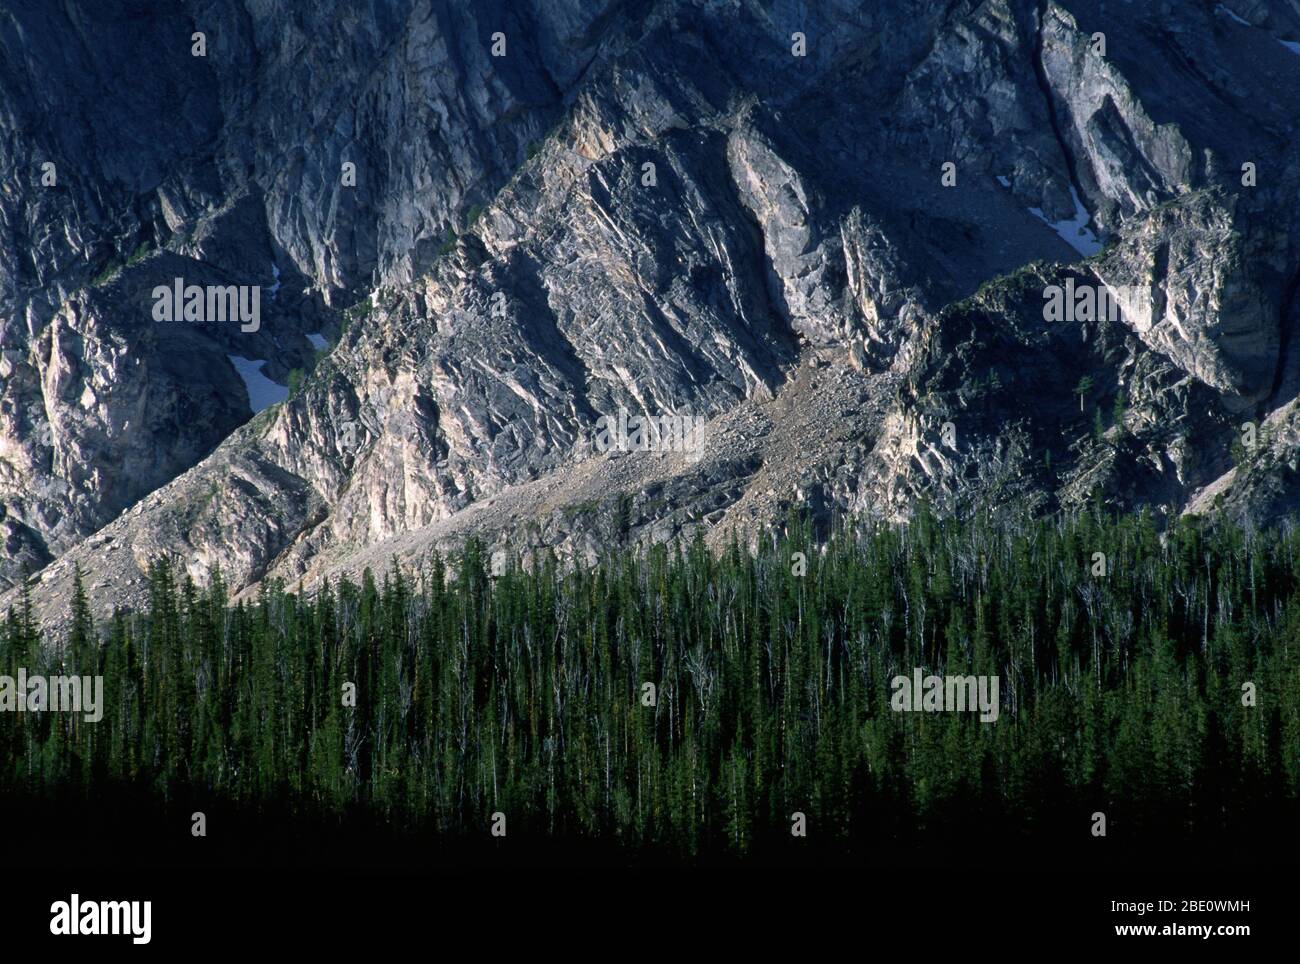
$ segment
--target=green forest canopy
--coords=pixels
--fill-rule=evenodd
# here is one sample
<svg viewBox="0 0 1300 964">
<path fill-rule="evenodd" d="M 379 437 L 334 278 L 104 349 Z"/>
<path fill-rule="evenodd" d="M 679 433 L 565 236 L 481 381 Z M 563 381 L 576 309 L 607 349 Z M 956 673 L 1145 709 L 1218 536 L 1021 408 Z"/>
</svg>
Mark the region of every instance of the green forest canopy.
<svg viewBox="0 0 1300 964">
<path fill-rule="evenodd" d="M 102 674 L 107 704 L 97 725 L 74 714 L 0 715 L 0 792 L 93 794 L 103 781 L 141 787 L 158 799 L 209 798 L 251 810 L 275 800 L 317 817 L 367 812 L 400 831 L 460 838 L 486 834 L 494 812 L 508 815 L 511 834 L 595 840 L 683 855 L 715 852 L 739 855 L 789 838 L 793 813 L 806 814 L 809 838 L 857 849 L 982 828 L 1032 841 L 1047 832 L 1089 838 L 1092 813 L 1105 812 L 1116 833 L 1204 840 L 1294 820 L 1300 771 L 1300 531 L 1288 524 L 1256 532 L 1224 523 L 1180 522 L 1162 535 L 1146 514 L 1111 518 L 1095 512 L 1055 521 L 938 520 L 924 510 L 905 528 L 862 523 L 817 546 L 797 519 L 751 552 L 735 544 L 713 554 L 702 543 L 613 553 L 592 569 L 562 567 L 548 552 L 509 561 L 500 577 L 489 576 L 485 548 L 472 540 L 448 563 L 435 555 L 418 573 L 337 582 L 309 596 L 266 585 L 256 603 L 230 606 L 219 572 L 201 590 L 164 562 L 153 566 L 149 610 L 94 626 L 79 582 L 67 639 L 43 640 L 27 601 L 0 626 L 0 671 Z M 995 724 L 966 713 L 892 713 L 890 677 L 925 672 L 998 675 L 1002 710 Z M 345 683 L 355 685 L 355 706 L 344 706 Z M 1106 575 L 1094 575 L 1096 552 L 1104 553 Z"/>
</svg>

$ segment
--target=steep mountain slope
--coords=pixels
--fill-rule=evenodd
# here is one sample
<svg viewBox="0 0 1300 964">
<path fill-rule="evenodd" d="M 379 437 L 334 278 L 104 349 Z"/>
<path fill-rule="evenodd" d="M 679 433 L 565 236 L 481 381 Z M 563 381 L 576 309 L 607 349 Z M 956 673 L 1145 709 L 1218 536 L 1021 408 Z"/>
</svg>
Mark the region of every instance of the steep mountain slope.
<svg viewBox="0 0 1300 964">
<path fill-rule="evenodd" d="M 549 545 L 584 559 L 612 541 L 751 531 L 798 506 L 825 520 L 848 511 L 904 518 L 919 495 L 954 511 L 983 501 L 1049 510 L 1095 498 L 1172 513 L 1215 503 L 1245 515 L 1296 506 L 1294 447 L 1262 428 L 1286 419 L 1300 384 L 1295 339 L 1300 251 L 1300 54 L 1297 4 L 1021 3 L 746 3 L 320 5 L 290 16 L 259 4 L 196 6 L 184 22 L 140 16 L 172 37 L 214 23 L 206 64 L 164 62 L 177 76 L 156 97 L 193 106 L 144 183 L 126 145 L 113 162 L 138 180 L 97 174 L 115 187 L 90 229 L 66 227 L 90 205 L 73 192 L 57 218 L 34 188 L 4 196 L 6 224 L 37 224 L 60 239 L 7 274 L 0 442 L 0 499 L 9 536 L 0 578 L 41 563 L 39 601 L 54 619 L 80 566 L 100 608 L 136 602 L 150 561 L 170 556 L 200 580 L 214 564 L 239 591 L 275 576 L 299 585 L 481 533 L 497 546 Z M 181 274 L 197 283 L 281 283 L 260 330 L 167 327 L 150 319 L 147 292 Z M 707 419 L 693 451 L 602 451 L 599 419 L 623 412 Z M 225 354 L 265 360 L 272 379 L 309 365 L 314 332 L 340 339 L 289 399 L 249 420 Z M 146 225 L 158 247 L 101 284 L 76 288 L 91 250 L 129 250 Z M 7 85 L 32 74 L 30 25 L 11 17 L 3 60 Z M 1119 312 L 1047 311 L 1054 290 L 1114 293 Z M 11 171 L 36 169 L 42 126 L 29 118 L 30 134 L 3 146 Z M 94 131 L 94 106 L 46 134 Z M 1262 444 L 1241 447 L 1242 422 L 1260 424 Z M 35 435 L 32 412 L 49 412 L 54 438 Z M 355 189 L 335 172 L 355 157 Z"/>
<path fill-rule="evenodd" d="M 377 276 L 408 279 L 431 260 L 468 205 L 490 198 L 558 110 L 562 85 L 573 83 L 591 54 L 580 39 L 605 8 L 594 2 L 558 11 L 550 4 L 380 2 L 361 10 L 350 4 L 120 2 L 97 4 L 8 4 L 0 13 L 0 314 L 0 587 L 26 567 L 39 567 L 207 454 L 252 412 L 230 356 L 267 361 L 262 373 L 284 385 L 291 369 L 309 367 L 315 350 L 308 334 L 335 335 L 339 321 L 327 306 L 356 300 Z M 187 284 L 260 286 L 262 319 L 257 332 L 231 325 L 161 326 L 151 316 L 150 292 L 179 278 Z M 494 59 L 482 42 L 489 23 L 516 35 L 509 57 Z M 355 165 L 355 186 L 345 186 L 344 164 Z"/>
</svg>

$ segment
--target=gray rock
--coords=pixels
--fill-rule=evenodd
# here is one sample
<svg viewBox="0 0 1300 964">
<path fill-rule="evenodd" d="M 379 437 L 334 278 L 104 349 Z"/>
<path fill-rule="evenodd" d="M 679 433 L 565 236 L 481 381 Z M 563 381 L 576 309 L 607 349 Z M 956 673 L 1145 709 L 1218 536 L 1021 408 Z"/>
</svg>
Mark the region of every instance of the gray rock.
<svg viewBox="0 0 1300 964">
<path fill-rule="evenodd" d="M 80 566 L 100 611 L 139 602 L 149 561 L 170 556 L 198 580 L 217 565 L 238 594 L 280 577 L 296 588 L 398 558 L 410 564 L 475 532 L 499 551 L 543 546 L 584 562 L 613 545 L 754 535 L 800 506 L 823 528 L 855 513 L 905 519 L 921 496 L 954 513 L 982 504 L 1049 512 L 1100 497 L 1119 507 L 1279 513 L 1300 500 L 1284 432 L 1236 467 L 1232 448 L 1243 420 L 1289 422 L 1300 386 L 1297 322 L 1300 60 L 1282 45 L 1300 21 L 1295 4 L 1238 3 L 1242 24 L 1207 5 L 990 2 L 974 5 L 725 3 L 393 2 L 364 6 L 200 3 L 145 11 L 128 35 L 117 3 L 22 20 L 22 33 L 0 32 L 0 216 L 0 579 L 0 589 L 38 568 L 41 616 L 56 625 Z M 180 275 L 197 284 L 259 284 L 266 295 L 261 330 L 159 325 L 148 316 L 151 288 Z M 699 418 L 698 445 L 608 451 L 600 431 L 623 414 Z M 1065 284 L 1138 291 L 1114 318 L 1047 319 L 1044 293 Z M 310 369 L 293 397 L 254 416 L 228 355 L 259 359 L 275 382 Z M 1080 207 L 1100 251 L 1084 259 L 1075 217 Z M 59 160 L 60 188 L 39 187 L 39 162 Z M 208 57 L 190 57 L 191 31 L 207 33 Z M 308 334 L 338 343 L 317 361 Z M 72 105 L 46 124 L 40 104 Z M 498 30 L 508 55 L 490 54 Z"/>
</svg>

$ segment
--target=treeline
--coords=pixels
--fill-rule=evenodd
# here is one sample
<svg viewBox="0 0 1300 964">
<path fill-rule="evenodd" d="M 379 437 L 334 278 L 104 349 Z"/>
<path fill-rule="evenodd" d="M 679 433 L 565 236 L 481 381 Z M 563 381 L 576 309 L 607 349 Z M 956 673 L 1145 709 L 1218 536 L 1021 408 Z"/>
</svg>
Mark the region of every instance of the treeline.
<svg viewBox="0 0 1300 964">
<path fill-rule="evenodd" d="M 495 812 L 505 815 L 508 839 L 599 841 L 628 852 L 740 856 L 804 846 L 791 832 L 795 812 L 806 815 L 807 847 L 905 857 L 929 843 L 950 859 L 980 861 L 950 847 L 976 841 L 1035 851 L 1047 840 L 1086 855 L 1115 842 L 1191 843 L 1222 852 L 1292 830 L 1300 781 L 1300 531 L 1286 524 L 1261 531 L 1184 520 L 1162 535 L 1147 515 L 1042 521 L 938 520 L 923 509 L 908 527 L 861 525 L 817 545 L 797 520 L 750 552 L 736 544 L 713 554 L 702 544 L 612 554 L 595 568 L 570 570 L 545 553 L 513 560 L 494 578 L 483 546 L 471 541 L 449 562 L 435 557 L 419 572 L 340 582 L 307 597 L 268 585 L 256 602 L 231 606 L 219 572 L 201 590 L 163 562 L 152 568 L 150 608 L 94 626 L 79 582 L 67 638 L 44 640 L 27 603 L 7 615 L 0 633 L 0 673 L 103 675 L 106 707 L 94 725 L 75 714 L 0 714 L 0 794 L 94 798 L 106 786 L 131 786 L 158 803 L 203 801 L 251 814 L 270 808 L 320 822 L 365 816 L 400 834 L 440 840 L 489 838 Z M 1000 718 L 981 724 L 977 713 L 895 713 L 889 680 L 922 667 L 927 673 L 999 676 Z M 1107 815 L 1107 839 L 1093 836 L 1096 812 Z"/>
</svg>

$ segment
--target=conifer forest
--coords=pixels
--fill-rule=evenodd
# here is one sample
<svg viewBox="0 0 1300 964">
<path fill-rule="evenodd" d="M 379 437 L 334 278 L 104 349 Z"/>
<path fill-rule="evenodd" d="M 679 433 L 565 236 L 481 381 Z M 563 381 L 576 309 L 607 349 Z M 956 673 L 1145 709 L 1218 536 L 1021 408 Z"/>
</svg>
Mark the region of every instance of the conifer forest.
<svg viewBox="0 0 1300 964">
<path fill-rule="evenodd" d="M 1032 863 L 1068 857 L 1094 866 L 1190 851 L 1200 860 L 1250 864 L 1277 858 L 1274 838 L 1300 815 L 1300 529 L 1182 521 L 1162 533 L 1147 514 L 1109 515 L 1096 509 L 1058 520 L 939 519 L 924 508 L 908 526 L 843 526 L 820 543 L 797 517 L 750 549 L 734 539 L 720 552 L 696 543 L 612 552 L 593 569 L 564 565 L 548 553 L 516 554 L 495 570 L 478 542 L 411 572 L 398 568 L 298 595 L 276 584 L 233 606 L 218 571 L 201 590 L 164 562 L 152 567 L 148 609 L 96 623 L 79 580 L 65 636 L 46 637 L 25 602 L 7 612 L 0 635 L 0 670 L 103 676 L 103 719 L 91 726 L 78 714 L 14 714 L 0 731 L 0 793 L 8 810 L 48 830 L 64 814 L 93 812 L 140 827 L 136 844 L 163 861 L 194 810 L 229 815 L 278 838 L 254 837 L 261 858 L 324 840 L 371 838 L 405 843 L 405 861 L 492 859 L 498 822 L 523 852 L 576 860 L 740 863 L 744 861 L 965 861 L 961 840 L 995 840 Z M 999 678 L 997 719 L 961 712 L 898 712 L 890 680 L 923 672 Z M 1099 812 L 1109 824 L 1103 840 L 1090 831 Z"/>
</svg>

